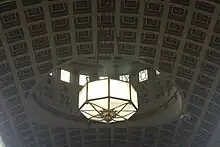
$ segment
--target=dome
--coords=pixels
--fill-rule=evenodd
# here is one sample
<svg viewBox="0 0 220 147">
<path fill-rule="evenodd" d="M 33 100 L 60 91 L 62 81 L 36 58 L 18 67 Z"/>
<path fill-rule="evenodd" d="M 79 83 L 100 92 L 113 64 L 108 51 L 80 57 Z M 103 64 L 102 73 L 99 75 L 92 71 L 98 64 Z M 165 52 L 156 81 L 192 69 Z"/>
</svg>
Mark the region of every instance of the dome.
<svg viewBox="0 0 220 147">
<path fill-rule="evenodd" d="M 27 147 L 55 147 L 63 146 L 67 147 L 78 146 L 82 147 L 103 146 L 115 147 L 120 146 L 152 146 L 162 147 L 171 146 L 212 147 L 219 146 L 219 137 L 218 139 L 220 108 L 219 98 L 220 86 L 219 77 L 220 54 L 219 50 L 220 18 L 220 2 L 216 0 L 186 0 L 182 1 L 174 0 L 70 0 L 6 0 L 0 2 L 0 92 L 1 96 L 0 111 L 0 127 L 2 139 L 6 146 Z M 112 124 L 105 124 L 89 121 L 78 111 L 78 94 L 85 83 L 88 76 L 91 82 L 106 77 L 106 73 L 111 74 L 115 80 L 131 82 L 138 95 L 138 110 L 128 121 Z M 170 96 L 167 91 L 174 96 L 176 101 L 168 101 L 167 105 L 162 105 Z"/>
</svg>

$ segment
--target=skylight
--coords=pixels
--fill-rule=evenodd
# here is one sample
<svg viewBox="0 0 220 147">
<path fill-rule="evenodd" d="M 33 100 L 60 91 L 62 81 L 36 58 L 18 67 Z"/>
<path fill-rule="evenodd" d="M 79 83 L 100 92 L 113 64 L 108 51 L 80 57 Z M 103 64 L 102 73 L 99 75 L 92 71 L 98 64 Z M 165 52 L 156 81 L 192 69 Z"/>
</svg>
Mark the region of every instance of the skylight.
<svg viewBox="0 0 220 147">
<path fill-rule="evenodd" d="M 80 74 L 79 77 L 79 84 L 80 86 L 84 86 L 87 82 L 87 79 L 89 82 L 89 76 L 88 75 L 84 75 Z"/>
<path fill-rule="evenodd" d="M 156 75 L 159 75 L 160 73 L 161 72 L 157 70 L 155 71 Z"/>
<path fill-rule="evenodd" d="M 100 79 L 100 80 L 109 78 L 106 76 L 102 76 L 98 78 Z"/>
<path fill-rule="evenodd" d="M 120 75 L 119 78 L 119 80 L 127 82 L 129 82 L 129 75 Z"/>
<path fill-rule="evenodd" d="M 60 79 L 65 82 L 69 82 L 68 83 L 70 82 L 70 72 L 65 70 L 61 69 Z"/>
<path fill-rule="evenodd" d="M 142 82 L 148 80 L 148 70 L 146 69 L 139 72 L 139 82 Z"/>
<path fill-rule="evenodd" d="M 49 73 L 50 76 L 54 75 L 53 74 L 53 72 Z"/>
</svg>

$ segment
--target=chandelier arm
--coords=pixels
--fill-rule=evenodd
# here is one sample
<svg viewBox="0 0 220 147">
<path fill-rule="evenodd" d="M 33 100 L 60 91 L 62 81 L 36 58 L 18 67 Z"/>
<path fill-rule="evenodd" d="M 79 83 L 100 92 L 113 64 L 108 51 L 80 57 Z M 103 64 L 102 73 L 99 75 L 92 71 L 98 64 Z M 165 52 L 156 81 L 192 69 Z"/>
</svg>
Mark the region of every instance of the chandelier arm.
<svg viewBox="0 0 220 147">
<path fill-rule="evenodd" d="M 99 122 L 104 120 L 105 122 L 104 118 L 101 120 L 93 120 L 91 119 L 95 117 L 99 115 L 98 114 L 89 118 L 88 119 L 90 120 Z"/>
<path fill-rule="evenodd" d="M 134 113 L 136 111 L 134 111 L 130 112 L 130 113 L 125 115 L 124 117 L 129 115 L 130 114 Z"/>
<path fill-rule="evenodd" d="M 121 118 L 123 118 L 124 120 L 128 120 L 122 116 L 121 116 L 117 114 L 115 114 Z"/>
<path fill-rule="evenodd" d="M 87 113 L 85 114 L 87 114 L 91 116 L 91 117 L 87 119 L 90 119 L 99 115 L 100 114 L 94 115 L 92 115 L 83 110 L 80 111 Z M 99 112 L 98 111 L 98 113 L 99 113 Z M 104 120 L 104 119 L 103 118 L 103 120 Z"/>
<path fill-rule="evenodd" d="M 97 115 L 95 115 L 89 118 L 90 119 L 91 119 L 99 115 L 98 113 Z M 103 120 L 104 120 L 104 119 L 103 118 Z"/>
<path fill-rule="evenodd" d="M 114 119 L 111 119 L 115 122 L 118 122 Z"/>
<path fill-rule="evenodd" d="M 127 103 L 123 103 L 125 104 L 122 104 L 111 109 L 114 110 L 116 108 L 117 108 L 123 105 L 127 105 Z M 123 106 L 123 108 L 124 108 L 124 107 Z"/>
<path fill-rule="evenodd" d="M 116 114 L 116 115 L 120 113 L 128 104 L 129 103 L 125 104 L 125 106 L 117 113 Z"/>
<path fill-rule="evenodd" d="M 94 105 L 98 107 L 104 109 L 102 110 L 106 110 L 106 109 L 100 106 L 93 103 L 89 102 L 91 105 Z M 93 107 L 95 106 L 91 106 Z M 94 109 L 95 109 L 96 108 L 94 108 Z"/>
<path fill-rule="evenodd" d="M 97 111 L 99 115 L 101 113 L 94 107 L 92 103 L 89 104 L 96 110 L 94 111 Z M 103 109 L 103 108 L 102 107 L 102 109 Z"/>
<path fill-rule="evenodd" d="M 101 120 L 91 120 L 94 121 L 98 121 L 96 122 L 105 121 L 108 123 L 104 118 Z M 100 113 L 96 115 L 89 118 L 88 119 L 90 120 L 95 117 L 97 117 Z"/>
<path fill-rule="evenodd" d="M 92 117 L 94 116 L 89 113 L 83 110 L 80 110 L 83 112 L 91 116 Z"/>
<path fill-rule="evenodd" d="M 118 116 L 122 117 L 126 120 L 129 120 L 123 117 L 125 117 L 135 112 L 136 111 L 134 111 L 130 112 L 131 113 L 124 115 L 126 116 L 122 116 L 118 115 Z"/>
<path fill-rule="evenodd" d="M 129 120 L 124 117 L 128 116 L 130 114 L 135 113 L 133 111 L 131 112 L 130 113 L 125 115 L 126 116 L 122 116 L 117 114 L 116 115 L 126 120 Z"/>
</svg>

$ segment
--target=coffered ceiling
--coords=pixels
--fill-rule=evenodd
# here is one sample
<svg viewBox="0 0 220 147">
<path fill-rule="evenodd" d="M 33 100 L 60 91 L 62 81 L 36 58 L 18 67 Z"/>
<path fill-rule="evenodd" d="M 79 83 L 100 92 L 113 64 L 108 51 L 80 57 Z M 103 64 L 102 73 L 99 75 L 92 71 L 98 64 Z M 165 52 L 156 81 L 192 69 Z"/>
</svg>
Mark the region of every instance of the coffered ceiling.
<svg viewBox="0 0 220 147">
<path fill-rule="evenodd" d="M 158 147 L 218 147 L 220 143 L 219 135 L 220 129 L 219 121 L 220 111 L 220 0 L 215 0 L 9 0 L 0 4 L 0 111 L 0 129 L 1 135 L 7 147 L 91 147 L 99 146 L 114 147 L 118 146 L 131 147 L 135 146 Z M 103 57 L 127 57 L 138 60 L 147 65 L 173 76 L 177 85 L 184 93 L 184 113 L 190 112 L 191 120 L 187 121 L 175 120 L 169 124 L 149 127 L 115 128 L 102 127 L 92 128 L 71 128 L 50 126 L 31 121 L 27 115 L 27 111 L 23 106 L 23 102 L 39 79 L 51 72 L 56 66 L 69 61 L 77 61 L 83 59 L 92 59 L 98 56 Z"/>
</svg>

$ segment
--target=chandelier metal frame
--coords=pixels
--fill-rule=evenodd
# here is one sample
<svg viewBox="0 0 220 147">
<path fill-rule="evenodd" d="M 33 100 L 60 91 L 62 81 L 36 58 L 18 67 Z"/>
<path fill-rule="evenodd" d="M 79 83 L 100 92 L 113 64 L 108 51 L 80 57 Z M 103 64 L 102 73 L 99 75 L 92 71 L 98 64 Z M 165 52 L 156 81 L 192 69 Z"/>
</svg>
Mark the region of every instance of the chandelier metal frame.
<svg viewBox="0 0 220 147">
<path fill-rule="evenodd" d="M 137 112 L 138 106 L 138 100 L 137 93 L 130 82 L 120 81 L 121 80 L 110 79 L 110 77 L 105 78 L 107 79 L 102 79 L 90 82 L 87 82 L 85 86 L 83 88 L 87 89 L 86 90 L 86 99 L 84 103 L 79 107 L 79 109 L 84 116 L 87 117 L 88 120 L 93 121 L 97 121 L 105 123 L 111 123 L 120 121 L 124 121 L 128 120 L 131 116 Z M 106 80 L 108 90 L 108 95 L 104 97 L 90 99 L 89 96 L 89 85 L 93 82 L 101 81 Z M 129 93 L 129 97 L 127 99 L 113 96 L 111 94 L 112 87 L 111 83 L 116 81 L 128 86 L 127 92 Z M 93 109 L 95 111 L 96 111 L 95 115 L 94 115 L 90 113 L 92 110 L 87 110 L 83 109 L 86 105 Z M 100 101 L 98 100 L 103 101 L 103 100 L 108 103 L 107 107 L 102 105 L 106 105 L 102 103 L 99 106 L 96 102 Z M 117 101 L 121 103 L 113 107 L 111 105 L 113 100 Z M 120 92 L 120 87 L 118 87 L 118 92 Z M 133 98 L 135 97 L 132 98 L 132 93 L 133 95 L 137 97 Z M 80 95 L 79 97 L 79 102 L 80 100 Z M 134 93 L 135 90 L 135 95 Z M 121 115 L 124 114 L 126 115 Z"/>
</svg>

